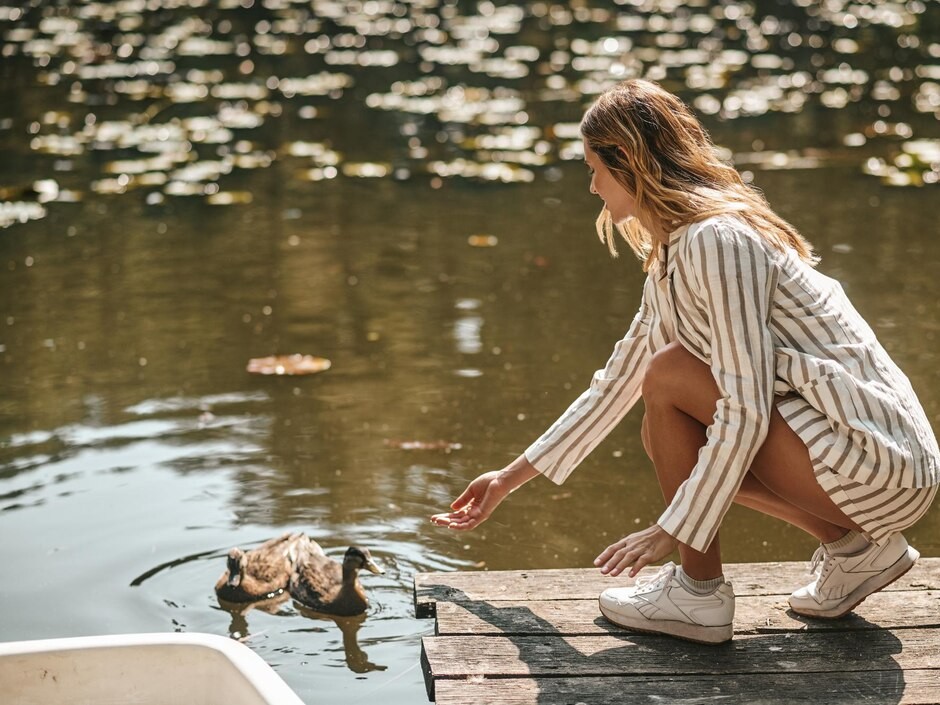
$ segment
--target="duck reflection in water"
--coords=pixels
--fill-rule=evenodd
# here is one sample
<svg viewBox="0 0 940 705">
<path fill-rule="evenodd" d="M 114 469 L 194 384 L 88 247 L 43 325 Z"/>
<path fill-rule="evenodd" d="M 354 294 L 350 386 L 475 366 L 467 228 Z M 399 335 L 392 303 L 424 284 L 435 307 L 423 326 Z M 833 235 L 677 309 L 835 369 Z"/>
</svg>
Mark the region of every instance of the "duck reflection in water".
<svg viewBox="0 0 940 705">
<path fill-rule="evenodd" d="M 367 548 L 351 547 L 346 551 L 342 564 L 328 557 L 321 546 L 304 534 L 286 534 L 266 542 L 256 549 L 246 552 L 234 547 L 229 553 L 227 567 L 215 587 L 220 606 L 231 614 L 230 635 L 241 640 L 249 639 L 246 613 L 252 609 L 258 609 L 271 614 L 285 616 L 291 612 L 279 608 L 289 597 L 293 597 L 297 609 L 304 617 L 335 622 L 342 634 L 347 666 L 356 673 L 385 670 L 385 666 L 372 663 L 358 644 L 358 632 L 365 620 L 368 600 L 357 575 L 363 568 L 375 574 L 385 573 L 374 561 Z"/>
</svg>

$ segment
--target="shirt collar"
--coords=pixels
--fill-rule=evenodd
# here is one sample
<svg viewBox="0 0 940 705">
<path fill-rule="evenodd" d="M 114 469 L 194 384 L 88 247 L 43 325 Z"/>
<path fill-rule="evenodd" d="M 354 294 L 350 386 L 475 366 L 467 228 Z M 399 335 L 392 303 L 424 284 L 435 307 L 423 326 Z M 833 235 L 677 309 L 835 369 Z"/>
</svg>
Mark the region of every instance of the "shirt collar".
<svg viewBox="0 0 940 705">
<path fill-rule="evenodd" d="M 668 276 L 672 274 L 676 266 L 676 254 L 678 250 L 679 244 L 683 236 L 688 231 L 689 225 L 683 225 L 671 232 L 668 237 L 668 249 L 660 245 L 659 257 L 662 276 Z M 665 268 L 664 273 L 662 269 L 663 265 Z"/>
<path fill-rule="evenodd" d="M 679 227 L 670 233 L 668 239 L 670 249 L 674 248 L 678 244 L 682 237 L 689 229 L 689 225 L 686 224 Z"/>
</svg>

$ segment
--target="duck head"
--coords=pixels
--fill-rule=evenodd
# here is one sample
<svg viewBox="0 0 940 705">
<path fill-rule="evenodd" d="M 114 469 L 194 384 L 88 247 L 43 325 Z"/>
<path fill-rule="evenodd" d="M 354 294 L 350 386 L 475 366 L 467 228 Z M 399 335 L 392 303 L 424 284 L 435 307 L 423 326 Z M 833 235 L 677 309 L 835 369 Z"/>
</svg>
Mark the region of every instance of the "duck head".
<svg viewBox="0 0 940 705">
<path fill-rule="evenodd" d="M 374 562 L 368 549 L 353 546 L 348 548 L 345 554 L 343 562 L 343 567 L 344 573 L 350 572 L 354 574 L 363 568 L 374 574 L 384 574 L 384 570 Z"/>
<path fill-rule="evenodd" d="M 224 573 L 215 589 L 218 590 L 225 588 L 235 589 L 239 587 L 244 573 L 245 552 L 238 548 L 233 548 L 228 552 L 226 573 Z"/>
</svg>

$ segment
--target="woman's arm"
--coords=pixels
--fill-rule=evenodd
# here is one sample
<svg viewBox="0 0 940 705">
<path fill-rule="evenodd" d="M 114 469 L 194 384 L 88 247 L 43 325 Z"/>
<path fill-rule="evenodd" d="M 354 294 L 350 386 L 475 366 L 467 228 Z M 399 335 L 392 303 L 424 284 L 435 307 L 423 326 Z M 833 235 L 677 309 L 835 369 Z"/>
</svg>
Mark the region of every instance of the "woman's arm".
<svg viewBox="0 0 940 705">
<path fill-rule="evenodd" d="M 640 308 L 624 338 L 618 342 L 605 367 L 596 372 L 589 387 L 524 454 L 534 468 L 557 484 L 563 483 L 579 464 L 610 432 L 634 405 L 640 396 L 642 380 L 650 355 L 648 336 L 652 317 L 652 278 L 648 277 L 645 283 Z"/>
<path fill-rule="evenodd" d="M 452 511 L 433 515 L 430 520 L 437 525 L 457 530 L 473 529 L 488 518 L 492 512 L 511 492 L 541 473 L 560 484 L 574 469 L 581 459 L 601 441 L 634 404 L 639 396 L 643 372 L 649 357 L 647 337 L 651 314 L 649 300 L 651 283 L 648 277 L 640 308 L 625 337 L 619 341 L 605 367 L 595 373 L 591 385 L 545 433 L 512 463 L 501 470 L 488 472 L 477 477 L 451 505 Z"/>
</svg>

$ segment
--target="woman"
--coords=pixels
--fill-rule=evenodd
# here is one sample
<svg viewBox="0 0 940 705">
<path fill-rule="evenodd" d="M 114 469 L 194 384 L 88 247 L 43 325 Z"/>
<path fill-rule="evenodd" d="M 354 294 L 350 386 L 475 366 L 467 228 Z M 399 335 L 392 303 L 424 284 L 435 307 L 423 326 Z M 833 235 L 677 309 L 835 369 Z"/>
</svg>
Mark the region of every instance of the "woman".
<svg viewBox="0 0 940 705">
<path fill-rule="evenodd" d="M 796 525 L 822 542 L 813 559 L 814 580 L 791 594 L 790 607 L 801 615 L 838 618 L 909 570 L 919 555 L 899 533 L 925 514 L 940 483 L 940 451 L 928 420 L 908 381 L 849 302 L 838 283 L 816 272 L 811 246 L 727 165 L 722 163 L 701 124 L 680 100 L 649 81 L 629 80 L 602 94 L 580 123 L 586 160 L 592 174 L 591 191 L 604 200 L 597 233 L 615 255 L 615 228 L 644 262 L 647 277 L 638 314 L 606 365 L 583 393 L 547 432 L 506 468 L 480 475 L 452 505 L 452 511 L 431 517 L 434 523 L 461 531 L 478 527 L 508 494 L 540 473 L 560 484 L 643 395 L 645 410 L 641 435 L 668 505 L 656 524 L 609 545 L 594 561 L 604 575 L 634 575 L 645 566 L 662 559 L 678 547 L 682 566 L 666 564 L 653 579 L 603 591 L 599 608 L 609 620 L 624 627 L 709 643 L 725 642 L 731 637 L 735 595 L 722 573 L 717 529 L 733 501 Z"/>
</svg>

